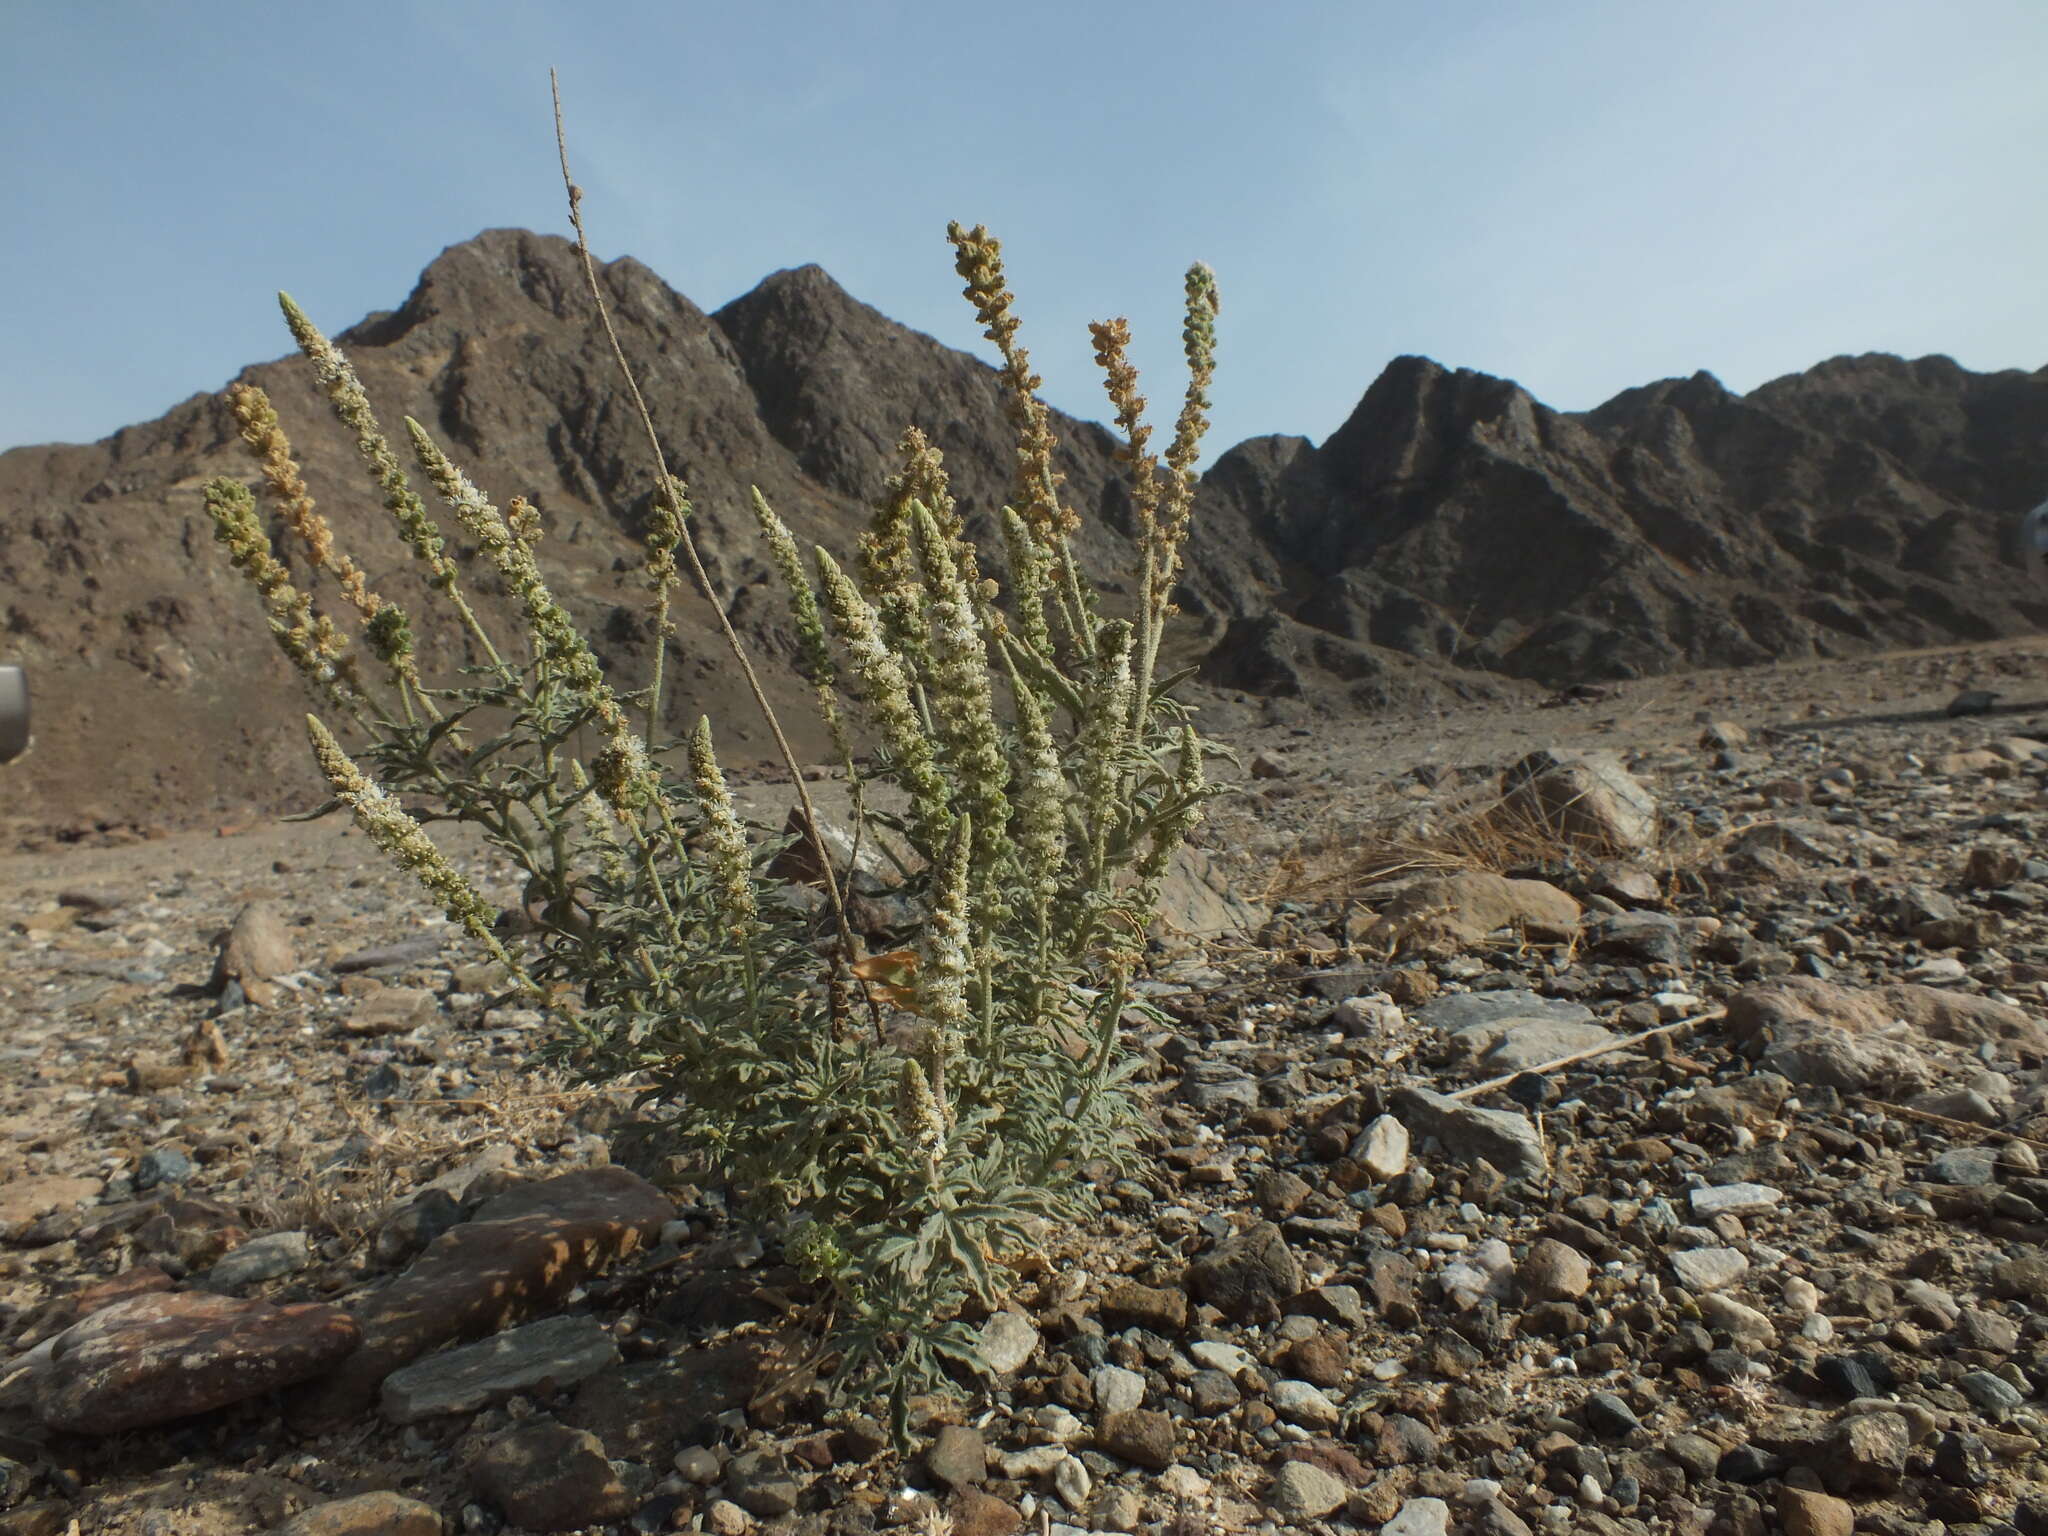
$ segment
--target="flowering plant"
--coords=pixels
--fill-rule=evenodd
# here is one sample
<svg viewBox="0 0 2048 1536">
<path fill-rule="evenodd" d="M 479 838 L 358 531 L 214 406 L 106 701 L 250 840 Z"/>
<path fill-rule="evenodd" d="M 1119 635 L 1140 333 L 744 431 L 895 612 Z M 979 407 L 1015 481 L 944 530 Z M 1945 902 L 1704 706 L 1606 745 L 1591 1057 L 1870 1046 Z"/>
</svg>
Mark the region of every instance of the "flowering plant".
<svg viewBox="0 0 2048 1536">
<path fill-rule="evenodd" d="M 314 507 L 276 414 L 260 390 L 238 384 L 228 401 L 285 527 L 340 601 L 329 614 L 289 578 L 241 481 L 218 478 L 205 491 L 217 536 L 262 597 L 276 641 L 359 745 L 352 754 L 319 718 L 307 726 L 334 798 L 558 1019 L 556 1055 L 594 1078 L 638 1084 L 651 1131 L 709 1158 L 818 1289 L 818 1337 L 841 1382 L 903 1403 L 949 1364 L 980 1364 L 960 1308 L 1001 1291 L 1000 1260 L 1026 1247 L 1035 1222 L 1082 1209 L 1081 1163 L 1122 1160 L 1134 1121 L 1120 1031 L 1163 879 L 1209 794 L 1203 741 L 1157 666 L 1192 503 L 1213 358 L 1216 288 L 1207 267 L 1188 272 L 1184 339 L 1191 380 L 1164 463 L 1151 452 L 1122 320 L 1092 327 L 1130 474 L 1138 565 L 1131 611 L 1106 616 L 1071 543 L 1079 519 L 1061 500 L 1049 414 L 1021 346 L 997 242 L 982 227 L 949 229 L 966 295 L 1001 358 L 1001 385 L 1018 437 L 1016 484 L 999 563 L 965 534 L 938 450 L 914 428 L 901 440 L 901 466 L 849 566 L 802 545 L 757 491 L 752 506 L 851 793 L 855 833 L 897 850 L 913 921 L 900 949 L 868 956 L 846 912 L 850 869 L 831 852 L 793 756 L 690 539 L 688 497 L 666 462 L 604 305 L 572 180 L 569 205 L 590 293 L 659 471 L 645 557 L 657 635 L 667 632 L 670 593 L 687 567 L 721 624 L 790 768 L 826 916 L 823 926 L 766 867 L 781 849 L 742 823 L 703 720 L 682 744 L 661 739 L 660 651 L 647 689 L 621 696 L 544 578 L 541 513 L 516 496 L 501 512 L 414 420 L 404 423 L 415 464 L 524 615 L 520 645 L 498 646 L 463 595 L 461 570 L 391 447 L 351 366 L 287 297 L 284 314 L 409 546 L 483 661 L 457 686 L 423 673 L 407 614 L 375 593 Z M 475 824 L 528 875 L 529 906 L 545 914 L 535 946 L 514 954 L 494 928 L 495 913 L 394 793 L 427 796 L 441 817 Z M 336 619 L 353 613 L 361 647 Z M 570 744 L 595 731 L 587 760 Z"/>
</svg>

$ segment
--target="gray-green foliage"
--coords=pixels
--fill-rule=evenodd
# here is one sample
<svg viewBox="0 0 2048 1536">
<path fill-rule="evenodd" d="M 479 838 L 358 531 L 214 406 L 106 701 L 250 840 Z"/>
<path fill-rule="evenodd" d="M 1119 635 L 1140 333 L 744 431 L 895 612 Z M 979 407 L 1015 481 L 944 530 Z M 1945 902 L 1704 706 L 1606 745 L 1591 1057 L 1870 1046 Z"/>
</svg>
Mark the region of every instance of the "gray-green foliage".
<svg viewBox="0 0 2048 1536">
<path fill-rule="evenodd" d="M 408 642 L 409 621 L 334 550 L 267 399 L 241 386 L 231 403 L 287 525 L 357 619 L 369 656 L 287 579 L 241 483 L 222 478 L 207 489 L 218 536 L 261 592 L 277 640 L 360 741 L 353 759 L 318 720 L 309 727 L 334 794 L 560 1021 L 556 1056 L 594 1078 L 638 1084 L 653 1133 L 712 1162 L 818 1288 L 842 1382 L 902 1399 L 951 1364 L 976 1364 L 961 1305 L 1002 1290 L 1003 1259 L 1030 1244 L 1035 1223 L 1083 1211 L 1080 1163 L 1123 1158 L 1134 1122 L 1119 1031 L 1163 876 L 1208 796 L 1203 743 L 1155 669 L 1191 502 L 1213 345 L 1214 281 L 1198 266 L 1188 277 L 1187 398 L 1164 466 L 1148 453 L 1121 321 L 1096 328 L 1097 347 L 1127 444 L 1140 553 L 1132 611 L 1105 617 L 1069 540 L 1078 519 L 1060 500 L 1049 417 L 1016 334 L 995 240 L 956 225 L 951 232 L 967 294 L 998 351 L 1020 448 L 999 585 L 964 532 L 937 451 L 916 431 L 855 560 L 803 549 L 758 494 L 755 515 L 789 597 L 807 674 L 851 780 L 858 837 L 899 849 L 916 923 L 901 953 L 851 954 L 838 868 L 822 883 L 840 920 L 829 932 L 763 868 L 779 846 L 740 825 L 704 721 L 685 744 L 653 738 L 660 698 L 617 695 L 540 572 L 538 512 L 516 498 L 503 513 L 409 420 L 413 459 L 525 616 L 520 645 L 499 646 L 463 597 L 461 574 L 343 356 L 286 300 L 287 316 L 433 590 L 455 608 L 481 663 L 453 687 L 425 682 Z M 513 955 L 493 935 L 489 909 L 392 793 L 429 799 L 438 817 L 475 824 L 527 874 L 529 903 L 547 916 L 534 948 Z M 682 490 L 661 468 L 673 517 L 649 554 L 662 611 L 678 548 L 694 563 Z"/>
</svg>

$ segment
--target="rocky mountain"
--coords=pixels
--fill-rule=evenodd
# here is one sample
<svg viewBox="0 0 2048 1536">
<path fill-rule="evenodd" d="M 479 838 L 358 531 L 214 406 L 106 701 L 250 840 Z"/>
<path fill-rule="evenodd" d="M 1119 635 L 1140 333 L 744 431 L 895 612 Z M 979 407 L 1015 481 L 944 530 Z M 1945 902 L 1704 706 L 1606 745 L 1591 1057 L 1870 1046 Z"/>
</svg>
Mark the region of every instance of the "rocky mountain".
<svg viewBox="0 0 2048 1536">
<path fill-rule="evenodd" d="M 2048 495 L 2048 371 L 1972 374 L 1947 359 L 1839 358 L 1737 397 L 1706 373 L 1628 391 L 1587 414 L 1552 412 L 1510 382 L 1408 356 L 1390 363 L 1343 427 L 1319 448 L 1299 439 L 1265 439 L 1228 452 L 1209 477 L 1213 493 L 1237 506 L 1284 573 L 1271 605 L 1311 631 L 1553 684 L 1990 637 L 2048 624 L 2048 597 L 2007 554 L 2014 516 Z M 1273 666 L 1238 659 L 1244 686 Z M 1302 642 L 1265 621 L 1277 644 Z"/>
<path fill-rule="evenodd" d="M 1214 690 L 1302 697 L 1317 708 L 1377 707 L 1431 689 L 1483 695 L 1489 673 L 1553 683 L 2008 633 L 2048 622 L 2048 606 L 1999 553 L 2010 515 L 2048 492 L 2048 373 L 1974 375 L 1947 360 L 1839 359 L 1737 398 L 1706 375 L 1635 389 L 1584 415 L 1549 411 L 1512 383 L 1410 357 L 1392 362 L 1328 442 L 1266 437 L 1230 448 L 1206 477 L 1181 603 L 1193 616 L 1185 656 Z M 214 473 L 253 473 L 217 395 L 204 394 L 94 445 L 27 447 L 0 454 L 0 651 L 35 668 L 38 748 L 5 779 L 0 828 L 184 818 L 302 800 L 312 784 L 296 722 L 303 697 L 211 538 L 200 489 Z M 939 443 L 970 524 L 988 530 L 1009 489 L 1013 452 L 991 369 L 858 303 L 815 266 L 777 273 L 715 314 L 701 310 L 636 261 L 621 258 L 601 275 L 664 443 L 695 497 L 697 536 L 727 611 L 772 656 L 789 652 L 787 630 L 746 507 L 757 484 L 802 537 L 849 549 L 910 423 Z M 549 577 L 625 679 L 645 677 L 650 645 L 633 558 L 653 475 L 564 240 L 496 230 L 443 252 L 399 309 L 371 316 L 339 337 L 388 423 L 418 416 L 497 500 L 526 493 L 545 514 Z M 459 655 L 460 641 L 432 612 L 304 365 L 294 357 L 244 370 L 274 397 L 340 540 L 423 625 L 422 653 Z M 1062 417 L 1063 473 L 1097 571 L 1126 569 L 1128 503 L 1105 429 Z M 679 605 L 673 721 L 709 711 L 738 758 L 765 749 L 697 600 Z M 501 635 L 516 631 L 503 596 L 481 580 L 476 601 Z M 792 685 L 792 723 L 808 718 Z"/>
</svg>

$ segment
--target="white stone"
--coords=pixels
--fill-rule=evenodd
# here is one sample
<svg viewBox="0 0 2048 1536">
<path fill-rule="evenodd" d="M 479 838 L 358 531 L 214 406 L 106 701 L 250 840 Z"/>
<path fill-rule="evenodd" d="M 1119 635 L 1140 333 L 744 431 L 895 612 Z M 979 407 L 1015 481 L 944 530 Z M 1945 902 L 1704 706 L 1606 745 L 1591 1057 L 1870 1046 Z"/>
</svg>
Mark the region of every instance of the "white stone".
<svg viewBox="0 0 2048 1536">
<path fill-rule="evenodd" d="M 1341 1418 L 1340 1409 L 1319 1389 L 1305 1381 L 1283 1380 L 1274 1384 L 1268 1391 L 1268 1403 L 1281 1418 L 1311 1430 L 1335 1429 Z"/>
<path fill-rule="evenodd" d="M 1673 1252 L 1669 1257 L 1674 1275 L 1687 1290 L 1697 1293 L 1720 1291 L 1738 1283 L 1748 1273 L 1749 1261 L 1740 1251 L 1727 1247 L 1707 1247 Z"/>
<path fill-rule="evenodd" d="M 1367 1127 L 1353 1151 L 1354 1158 L 1376 1182 L 1386 1182 L 1407 1171 L 1410 1155 L 1410 1135 L 1406 1128 L 1391 1115 L 1382 1114 Z"/>
<path fill-rule="evenodd" d="M 1092 1479 L 1085 1465 L 1078 1459 L 1070 1455 L 1063 1458 L 1053 1469 L 1053 1480 L 1055 1489 L 1063 1503 L 1071 1510 L 1083 1513 L 1092 1487 Z"/>
<path fill-rule="evenodd" d="M 1770 1345 L 1776 1342 L 1776 1330 L 1764 1313 L 1724 1295 L 1709 1293 L 1698 1298 L 1701 1320 L 1711 1331 L 1726 1331 L 1741 1345 Z"/>
<path fill-rule="evenodd" d="M 998 1457 L 998 1463 L 1005 1477 L 1016 1481 L 1049 1474 L 1068 1458 L 1069 1453 L 1062 1444 L 1046 1444 L 1003 1453 Z"/>
<path fill-rule="evenodd" d="M 1255 1360 L 1248 1352 L 1237 1346 L 1217 1341 L 1200 1341 L 1190 1346 L 1188 1352 L 1191 1358 L 1202 1367 L 1219 1371 L 1235 1380 L 1255 1365 Z"/>
<path fill-rule="evenodd" d="M 1786 1307 L 1795 1317 L 1804 1318 L 1817 1313 L 1820 1301 L 1820 1293 L 1811 1281 L 1799 1276 L 1791 1276 L 1785 1280 L 1782 1290 L 1782 1297 Z"/>
<path fill-rule="evenodd" d="M 1176 1463 L 1158 1475 L 1158 1485 L 1161 1491 L 1170 1497 L 1191 1500 L 1200 1499 L 1208 1494 L 1211 1486 L 1208 1480 L 1192 1468 Z"/>
<path fill-rule="evenodd" d="M 1782 1191 L 1772 1187 L 1753 1183 L 1738 1183 L 1722 1186 L 1695 1189 L 1690 1192 L 1690 1205 L 1695 1216 L 1709 1219 L 1721 1215 L 1742 1216 L 1770 1210 L 1776 1207 L 1784 1197 Z"/>
<path fill-rule="evenodd" d="M 1451 1524 L 1450 1507 L 1444 1500 L 1436 1498 L 1412 1498 L 1406 1501 L 1398 1513 L 1381 1527 L 1380 1536 L 1447 1536 Z"/>
<path fill-rule="evenodd" d="M 1345 1505 L 1349 1492 L 1343 1481 L 1324 1469 L 1309 1462 L 1296 1460 L 1284 1463 L 1275 1476 L 1267 1494 L 1268 1505 L 1290 1525 L 1321 1519 Z"/>
<path fill-rule="evenodd" d="M 1145 1379 L 1138 1373 L 1118 1366 L 1106 1365 L 1091 1371 L 1090 1380 L 1098 1417 L 1136 1409 L 1142 1404 L 1145 1394 Z"/>
<path fill-rule="evenodd" d="M 998 1376 L 1007 1376 L 1021 1369 L 1029 1360 L 1040 1342 L 1040 1332 L 1024 1315 L 1007 1310 L 994 1312 L 984 1324 L 978 1336 L 979 1352 L 991 1371 Z"/>
</svg>

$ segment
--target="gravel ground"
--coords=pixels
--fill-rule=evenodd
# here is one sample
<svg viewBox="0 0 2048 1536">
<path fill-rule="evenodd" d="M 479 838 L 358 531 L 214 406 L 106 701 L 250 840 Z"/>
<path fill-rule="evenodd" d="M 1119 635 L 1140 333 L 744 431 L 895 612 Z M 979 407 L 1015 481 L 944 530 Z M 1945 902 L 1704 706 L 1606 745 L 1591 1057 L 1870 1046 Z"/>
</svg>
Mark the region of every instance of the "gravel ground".
<svg viewBox="0 0 2048 1536">
<path fill-rule="evenodd" d="M 1248 932 L 1162 944 L 1152 987 L 1172 1026 L 1136 1030 L 1154 1124 L 1134 1176 L 1099 1179 L 1104 1213 L 1023 1263 L 1007 1310 L 978 1321 L 999 1375 L 921 1404 L 908 1458 L 866 1421 L 819 1411 L 781 1327 L 800 1285 L 704 1185 L 654 1185 L 612 1161 L 621 1102 L 533 1070 L 540 1016 L 496 1000 L 495 977 L 412 890 L 334 823 L 100 832 L 0 859 L 0 1324 L 0 1533 L 187 1533 L 955 1530 L 1519 1532 L 2048 1532 L 2048 864 L 2034 858 L 2048 814 L 2048 709 L 1951 720 L 1940 707 L 1964 686 L 2048 695 L 2040 647 L 2015 645 L 1627 684 L 1608 692 L 1339 724 L 1297 706 L 1218 701 L 1248 778 L 1203 837 L 1257 917 Z M 1654 843 L 1616 857 L 1471 818 L 1534 749 L 1604 749 L 1654 802 Z M 511 873 L 472 844 L 458 858 L 508 904 Z"/>
</svg>

